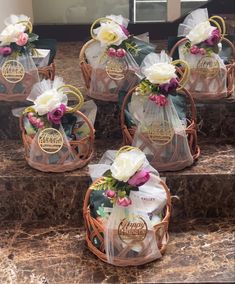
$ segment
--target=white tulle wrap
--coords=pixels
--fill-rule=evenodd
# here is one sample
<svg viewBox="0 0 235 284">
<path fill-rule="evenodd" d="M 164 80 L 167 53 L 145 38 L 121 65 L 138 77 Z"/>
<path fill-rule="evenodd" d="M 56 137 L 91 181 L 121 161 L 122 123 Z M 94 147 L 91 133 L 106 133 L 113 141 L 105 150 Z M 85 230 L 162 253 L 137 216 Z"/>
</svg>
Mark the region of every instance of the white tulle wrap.
<svg viewBox="0 0 235 284">
<path fill-rule="evenodd" d="M 199 61 L 203 59 L 204 55 L 196 54 L 192 54 L 189 52 L 185 52 L 184 47 L 185 44 L 182 44 L 179 48 L 179 58 L 186 61 L 189 64 L 191 71 L 187 85 L 184 87 L 191 92 L 194 98 L 203 99 L 218 99 L 227 96 L 227 86 L 226 82 L 227 78 L 227 72 L 226 67 L 223 61 L 218 54 L 214 53 L 210 55 L 213 60 L 218 63 L 219 71 L 216 76 L 212 77 L 208 77 L 205 75 L 201 75 L 197 72 L 198 70 L 198 65 Z M 207 9 L 197 9 L 188 15 L 185 19 L 183 23 L 179 25 L 178 32 L 178 36 L 182 36 L 188 38 L 191 42 L 192 45 L 202 42 L 210 37 L 211 33 L 216 27 L 211 26 L 209 21 Z M 219 49 L 221 48 L 219 43 Z"/>
<path fill-rule="evenodd" d="M 188 143 L 185 127 L 180 120 L 171 98 L 167 97 L 168 103 L 164 106 L 159 106 L 147 97 L 151 94 L 143 95 L 136 93 L 132 95 L 128 108 L 133 120 L 137 127 L 132 145 L 140 148 L 146 155 L 152 165 L 159 171 L 173 170 L 180 170 L 192 164 L 193 160 Z M 170 64 L 171 58 L 163 51 L 159 54 L 151 53 L 147 55 L 141 66 L 142 73 L 146 75 L 146 70 L 149 70 L 150 66 L 157 64 Z M 170 129 L 172 133 L 172 139 L 162 145 L 158 143 L 149 137 L 150 129 L 157 130 L 159 128 L 164 134 Z M 159 71 L 159 78 L 167 78 L 167 77 L 164 71 Z"/>
<path fill-rule="evenodd" d="M 137 167 L 141 162 L 143 169 L 150 171 L 150 179 L 143 185 L 139 187 L 139 191 L 131 191 L 129 198 L 132 200 L 132 204 L 127 207 L 116 205 L 115 204 L 105 226 L 104 238 L 105 246 L 105 250 L 109 263 L 116 264 L 115 260 L 117 257 L 124 260 L 128 258 L 131 264 L 135 263 L 138 264 L 142 264 L 161 257 L 153 227 L 154 226 L 161 222 L 161 213 L 166 204 L 166 193 L 163 187 L 160 183 L 160 178 L 158 173 L 149 163 L 145 156 L 146 155 L 140 156 L 140 150 L 132 150 L 131 159 L 135 165 L 132 167 Z M 135 241 L 134 239 L 128 243 L 123 242 L 117 233 L 121 221 L 126 218 L 131 218 L 134 216 L 141 217 L 147 226 L 147 234 L 143 241 Z M 102 157 L 98 164 L 94 165 L 89 165 L 89 172 L 93 181 L 103 175 L 106 171 L 111 169 L 114 162 L 117 151 L 109 150 Z M 123 159 L 127 161 L 125 158 L 125 151 L 123 154 Z"/>
</svg>

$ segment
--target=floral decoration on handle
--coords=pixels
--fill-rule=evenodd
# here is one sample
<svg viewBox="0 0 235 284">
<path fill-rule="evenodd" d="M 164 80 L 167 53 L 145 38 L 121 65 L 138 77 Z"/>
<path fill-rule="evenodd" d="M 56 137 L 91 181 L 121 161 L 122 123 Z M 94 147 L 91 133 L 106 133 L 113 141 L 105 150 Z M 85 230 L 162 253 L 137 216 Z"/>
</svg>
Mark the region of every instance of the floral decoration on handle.
<svg viewBox="0 0 235 284">
<path fill-rule="evenodd" d="M 144 77 L 138 86 L 135 91 L 135 95 L 139 95 L 148 96 L 150 100 L 154 102 L 160 106 L 165 106 L 167 103 L 167 96 L 170 94 L 174 94 L 175 91 L 180 90 L 184 87 L 188 78 L 189 74 L 189 68 L 188 64 L 184 61 L 180 60 L 174 61 L 163 51 L 159 54 L 151 53 L 144 59 L 141 70 L 144 76 Z M 175 65 L 179 64 L 184 64 L 184 71 L 183 76 L 179 79 L 176 66 Z"/>
<path fill-rule="evenodd" d="M 210 18 L 208 18 L 208 14 L 206 9 L 198 9 L 197 15 L 192 13 L 192 19 L 185 19 L 185 22 L 181 26 L 180 30 L 184 30 L 179 35 L 185 36 L 189 41 L 185 44 L 184 51 L 186 53 L 190 53 L 196 55 L 209 56 L 214 53 L 218 54 L 220 48 L 219 44 L 223 38 L 226 32 L 226 28 L 225 23 L 222 17 L 218 16 L 213 16 Z"/>
<path fill-rule="evenodd" d="M 103 176 L 104 176 L 100 182 L 96 183 L 93 189 L 96 190 L 101 190 L 106 189 L 105 193 L 107 197 L 111 200 L 111 202 L 120 206 L 126 207 L 132 204 L 132 202 L 129 196 L 131 190 L 137 191 L 139 186 L 144 185 L 150 178 L 150 172 L 144 169 L 144 164 L 146 160 L 145 154 L 142 151 L 135 147 L 128 146 L 124 146 L 118 151 L 114 161 L 110 168 Z"/>
<path fill-rule="evenodd" d="M 32 23 L 30 22 L 30 18 L 24 15 L 12 15 L 4 21 L 6 27 L 2 31 L 0 35 L 0 55 L 7 56 L 12 55 L 13 58 L 15 54 L 16 55 L 20 55 L 26 52 L 30 52 L 34 54 L 36 51 L 33 44 L 34 41 L 38 40 L 38 36 L 32 32 Z"/>
<path fill-rule="evenodd" d="M 61 120 L 65 113 L 70 113 L 80 109 L 84 102 L 84 98 L 79 90 L 73 86 L 64 84 L 62 78 L 56 77 L 53 83 L 47 80 L 43 80 L 42 82 L 35 84 L 35 85 L 28 99 L 29 100 L 34 102 L 34 105 L 29 107 L 24 111 L 24 115 L 28 118 L 29 122 L 33 127 L 35 131 L 53 126 L 55 127 L 61 123 Z M 73 107 L 68 107 L 68 95 L 71 95 L 77 99 L 78 103 Z M 44 91 L 40 93 L 43 88 Z M 47 87 L 41 87 L 41 85 Z"/>
<path fill-rule="evenodd" d="M 106 71 L 109 77 L 114 80 L 122 80 L 125 76 L 126 71 L 127 73 L 128 66 L 126 58 L 129 52 L 133 56 L 137 56 L 140 50 L 136 44 L 133 40 L 127 29 L 128 24 L 128 20 L 120 16 L 111 15 L 104 18 L 97 19 L 92 25 L 90 31 L 92 38 L 100 42 L 101 46 L 106 48 L 102 57 L 101 55 L 101 60 L 108 59 L 106 67 Z"/>
</svg>

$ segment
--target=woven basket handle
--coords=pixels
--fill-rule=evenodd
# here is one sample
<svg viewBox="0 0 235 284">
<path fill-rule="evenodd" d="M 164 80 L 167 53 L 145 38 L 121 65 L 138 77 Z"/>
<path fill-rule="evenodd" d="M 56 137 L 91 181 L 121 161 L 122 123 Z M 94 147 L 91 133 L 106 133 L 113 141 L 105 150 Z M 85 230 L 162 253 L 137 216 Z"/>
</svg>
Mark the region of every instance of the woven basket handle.
<svg viewBox="0 0 235 284">
<path fill-rule="evenodd" d="M 32 33 L 33 29 L 33 25 L 32 25 L 31 21 L 27 20 L 29 21 L 19 21 L 18 24 L 23 24 L 25 26 L 29 33 Z"/>
<path fill-rule="evenodd" d="M 113 20 L 105 17 L 101 17 L 103 18 L 99 18 L 94 21 L 91 26 L 90 30 L 90 34 L 93 39 L 97 40 L 97 38 L 95 34 L 94 33 L 94 29 L 97 24 L 102 23 L 114 23 L 118 25 L 119 26 L 121 25 L 119 24 Z"/>
<path fill-rule="evenodd" d="M 68 107 L 66 111 L 68 113 L 72 113 L 77 111 L 81 108 L 84 103 L 84 98 L 82 94 L 79 89 L 71 85 L 64 85 L 60 87 L 59 86 L 58 91 L 62 91 L 64 94 L 69 95 L 76 98 L 78 102 L 75 106 L 71 107 Z"/>
</svg>

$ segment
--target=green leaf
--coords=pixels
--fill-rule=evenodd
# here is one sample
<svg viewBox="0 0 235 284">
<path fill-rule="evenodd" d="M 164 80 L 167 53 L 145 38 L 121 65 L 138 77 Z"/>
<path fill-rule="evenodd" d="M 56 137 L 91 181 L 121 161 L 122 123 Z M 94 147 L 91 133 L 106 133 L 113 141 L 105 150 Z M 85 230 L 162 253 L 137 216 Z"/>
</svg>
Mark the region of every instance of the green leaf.
<svg viewBox="0 0 235 284">
<path fill-rule="evenodd" d="M 29 42 L 34 42 L 34 41 L 38 40 L 39 36 L 37 34 L 31 33 L 29 35 Z"/>
<path fill-rule="evenodd" d="M 125 41 L 125 43 L 124 43 L 126 48 L 134 57 L 138 56 L 139 53 L 141 49 L 139 48 L 138 47 L 136 43 L 131 41 L 127 42 L 129 41 Z"/>
</svg>

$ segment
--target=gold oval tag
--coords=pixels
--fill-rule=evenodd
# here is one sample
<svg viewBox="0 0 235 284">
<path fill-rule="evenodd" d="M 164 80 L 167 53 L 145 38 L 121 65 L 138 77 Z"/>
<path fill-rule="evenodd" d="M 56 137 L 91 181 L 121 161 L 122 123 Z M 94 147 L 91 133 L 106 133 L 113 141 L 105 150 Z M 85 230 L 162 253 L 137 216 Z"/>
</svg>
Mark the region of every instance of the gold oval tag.
<svg viewBox="0 0 235 284">
<path fill-rule="evenodd" d="M 197 72 L 203 76 L 207 77 L 208 78 L 212 78 L 216 76 L 219 72 L 220 68 L 219 63 L 217 59 L 211 56 L 204 56 L 198 61 L 197 66 Z"/>
<path fill-rule="evenodd" d="M 19 62 L 15 60 L 9 60 L 5 62 L 2 67 L 2 75 L 5 79 L 7 81 L 10 83 L 17 83 L 21 81 L 24 78 L 25 72 L 24 66 Z"/>
<path fill-rule="evenodd" d="M 149 126 L 147 128 L 147 133 L 150 140 L 151 141 L 155 143 L 155 144 L 162 145 L 168 144 L 172 139 L 174 135 L 174 130 L 167 121 L 163 121 L 161 122 L 154 122 Z"/>
<path fill-rule="evenodd" d="M 106 68 L 106 72 L 109 77 L 110 78 L 117 81 L 124 79 L 128 69 L 127 63 L 126 63 L 125 59 L 111 58 L 107 63 Z"/>
<path fill-rule="evenodd" d="M 62 135 L 57 129 L 51 128 L 47 128 L 43 130 L 42 130 L 39 135 L 38 138 L 38 144 L 41 150 L 48 154 L 54 154 L 60 151 L 63 146 L 64 140 Z"/>
<path fill-rule="evenodd" d="M 134 216 L 129 216 L 128 218 L 124 218 L 120 223 L 118 227 L 118 233 L 119 237 L 123 242 L 127 244 L 134 241 L 137 242 L 143 241 L 145 238 L 147 234 L 148 229 L 147 225 L 145 221 L 142 217 L 132 215 Z"/>
</svg>

